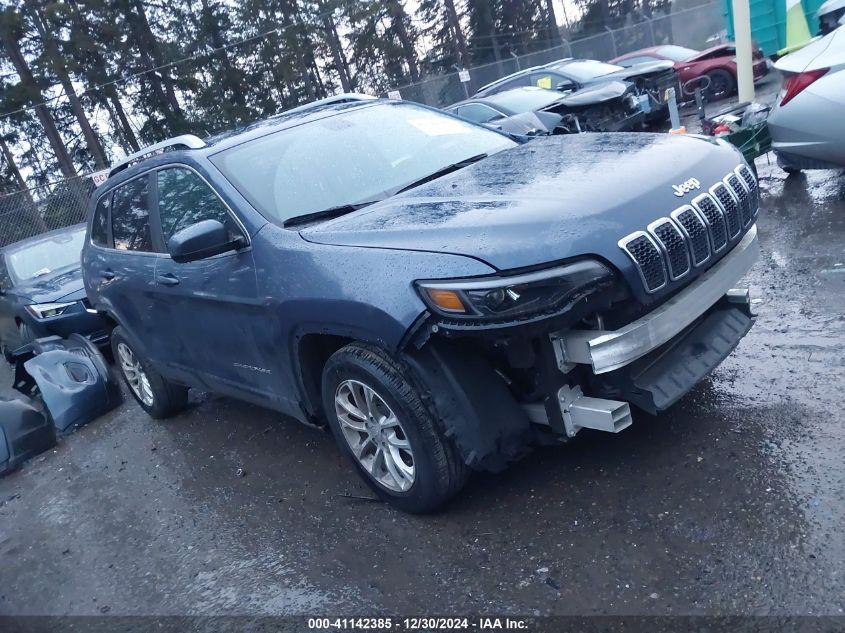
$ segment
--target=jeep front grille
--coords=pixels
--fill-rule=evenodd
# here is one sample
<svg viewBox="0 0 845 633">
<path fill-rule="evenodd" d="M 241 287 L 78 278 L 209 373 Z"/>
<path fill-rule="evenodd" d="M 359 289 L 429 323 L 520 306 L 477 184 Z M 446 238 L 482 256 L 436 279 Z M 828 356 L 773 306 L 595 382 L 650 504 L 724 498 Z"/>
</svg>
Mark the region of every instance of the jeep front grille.
<svg viewBox="0 0 845 633">
<path fill-rule="evenodd" d="M 663 217 L 648 225 L 648 232 L 636 231 L 619 241 L 619 245 L 633 261 L 648 293 L 655 293 L 669 283 L 682 278 L 694 268 L 700 267 L 739 238 L 744 228 L 749 227 L 758 211 L 759 192 L 756 180 L 747 166 L 741 165 L 710 188 L 709 192 L 697 196 L 693 201 L 672 211 L 669 217 Z"/>
<path fill-rule="evenodd" d="M 670 279 L 674 281 L 686 275 L 690 270 L 690 257 L 686 239 L 674 222 L 668 218 L 661 218 L 647 227 L 650 233 L 656 240 L 667 260 Z"/>
<path fill-rule="evenodd" d="M 731 174 L 725 178 L 725 182 L 731 190 L 738 202 L 739 207 L 742 220 L 742 226 L 745 227 L 749 225 L 752 219 L 751 198 L 745 186 L 741 182 L 739 178 L 736 174 Z"/>
<path fill-rule="evenodd" d="M 687 205 L 672 212 L 671 217 L 682 229 L 691 248 L 692 254 L 692 262 L 695 267 L 700 266 L 708 260 L 711 252 L 708 234 L 707 224 L 696 212 L 692 206 Z"/>
<path fill-rule="evenodd" d="M 741 229 L 741 222 L 740 213 L 737 201 L 723 181 L 711 187 L 711 193 L 719 204 L 725 216 L 729 238 L 733 239 L 738 236 Z"/>
<path fill-rule="evenodd" d="M 651 237 L 647 234 L 641 231 L 632 234 L 620 241 L 619 245 L 635 262 L 641 278 L 648 292 L 655 292 L 666 285 L 667 279 L 663 255 Z"/>
<path fill-rule="evenodd" d="M 751 209 L 752 217 L 757 215 L 759 207 L 759 191 L 757 181 L 750 168 L 745 165 L 741 165 L 735 170 L 741 179 L 747 190 L 749 195 L 749 204 Z"/>
<path fill-rule="evenodd" d="M 696 208 L 707 223 L 711 246 L 713 252 L 720 252 L 728 242 L 726 223 L 724 215 L 715 199 L 709 193 L 699 196 L 693 200 L 692 205 Z"/>
</svg>

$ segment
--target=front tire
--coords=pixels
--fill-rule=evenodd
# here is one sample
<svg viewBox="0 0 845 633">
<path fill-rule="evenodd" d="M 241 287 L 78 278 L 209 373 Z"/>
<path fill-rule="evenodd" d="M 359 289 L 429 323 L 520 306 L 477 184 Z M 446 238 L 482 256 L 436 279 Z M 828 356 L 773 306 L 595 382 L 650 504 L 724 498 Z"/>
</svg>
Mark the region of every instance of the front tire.
<svg viewBox="0 0 845 633">
<path fill-rule="evenodd" d="M 188 388 L 166 381 L 151 365 L 137 353 L 128 341 L 122 327 L 118 326 L 111 332 L 111 344 L 112 352 L 120 373 L 133 396 L 140 406 L 154 419 L 162 419 L 170 417 L 185 409 L 187 402 Z"/>
<path fill-rule="evenodd" d="M 409 378 L 409 369 L 376 347 L 353 342 L 330 356 L 323 371 L 322 400 L 327 419 L 341 451 L 350 459 L 369 486 L 383 499 L 398 509 L 413 513 L 431 512 L 441 506 L 459 492 L 466 482 L 469 472 L 452 441 L 445 437 L 435 416 L 425 405 L 418 389 Z"/>
</svg>

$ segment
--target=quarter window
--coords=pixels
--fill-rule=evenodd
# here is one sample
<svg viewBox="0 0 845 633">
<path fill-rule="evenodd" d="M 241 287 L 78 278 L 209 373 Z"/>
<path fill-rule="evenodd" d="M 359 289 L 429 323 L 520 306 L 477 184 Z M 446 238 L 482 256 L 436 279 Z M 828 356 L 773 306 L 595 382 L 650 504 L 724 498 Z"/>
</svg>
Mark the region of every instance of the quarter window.
<svg viewBox="0 0 845 633">
<path fill-rule="evenodd" d="M 503 116 L 503 114 L 484 104 L 469 104 L 459 108 L 458 113 L 461 116 L 477 123 L 485 123 Z"/>
<path fill-rule="evenodd" d="M 111 192 L 100 198 L 95 209 L 92 225 L 91 234 L 91 240 L 95 245 L 103 247 L 112 247 L 109 241 L 108 232 L 109 208 L 111 204 Z"/>
<path fill-rule="evenodd" d="M 153 252 L 153 248 L 150 229 L 148 203 L 149 185 L 147 176 L 143 176 L 128 182 L 115 190 L 112 203 L 112 231 L 115 248 L 119 250 L 140 251 Z"/>
<path fill-rule="evenodd" d="M 204 220 L 217 220 L 225 226 L 233 238 L 241 232 L 222 201 L 200 176 L 191 170 L 183 168 L 165 168 L 157 172 L 159 213 L 163 237 L 165 245 L 174 234 L 185 228 Z"/>
</svg>

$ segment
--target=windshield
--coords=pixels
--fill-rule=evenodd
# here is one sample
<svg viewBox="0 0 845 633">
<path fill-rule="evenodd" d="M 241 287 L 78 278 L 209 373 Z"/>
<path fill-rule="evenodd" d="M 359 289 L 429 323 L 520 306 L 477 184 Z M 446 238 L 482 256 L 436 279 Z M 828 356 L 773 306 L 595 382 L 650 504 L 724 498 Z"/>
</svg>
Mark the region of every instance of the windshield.
<svg viewBox="0 0 845 633">
<path fill-rule="evenodd" d="M 693 49 L 674 45 L 666 45 L 657 49 L 658 54 L 666 58 L 676 62 L 685 61 L 700 52 Z"/>
<path fill-rule="evenodd" d="M 279 131 L 220 152 L 210 159 L 251 203 L 268 218 L 281 224 L 292 218 L 334 208 L 382 199 L 405 186 L 445 167 L 480 154 L 492 154 L 517 145 L 514 141 L 498 133 L 425 108 L 405 103 L 381 103 L 372 106 L 356 109 Z"/>
<path fill-rule="evenodd" d="M 57 234 L 49 239 L 30 244 L 7 252 L 7 265 L 12 276 L 18 283 L 34 279 L 71 266 L 79 266 L 85 232 L 84 227 L 72 232 Z"/>
<path fill-rule="evenodd" d="M 587 81 L 591 79 L 624 70 L 623 67 L 594 60 L 578 60 L 561 65 L 559 68 L 567 74 L 571 76 L 577 81 Z"/>
<path fill-rule="evenodd" d="M 545 107 L 561 99 L 563 95 L 560 92 L 537 87 L 526 87 L 498 93 L 486 99 L 490 102 L 503 107 L 515 113 L 522 113 L 537 110 Z"/>
</svg>

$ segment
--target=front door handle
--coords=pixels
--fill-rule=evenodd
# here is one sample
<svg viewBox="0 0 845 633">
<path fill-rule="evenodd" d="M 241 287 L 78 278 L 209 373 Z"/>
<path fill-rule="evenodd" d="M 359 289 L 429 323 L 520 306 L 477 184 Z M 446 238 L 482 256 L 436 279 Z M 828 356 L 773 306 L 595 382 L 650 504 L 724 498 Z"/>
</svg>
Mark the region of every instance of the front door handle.
<svg viewBox="0 0 845 633">
<path fill-rule="evenodd" d="M 161 285 L 172 286 L 178 285 L 180 282 L 178 278 L 174 275 L 169 273 L 163 273 L 156 276 L 157 283 Z"/>
<path fill-rule="evenodd" d="M 101 272 L 101 277 L 105 280 L 109 281 L 114 279 L 115 278 L 115 274 L 113 271 L 109 270 L 105 270 Z"/>
</svg>

